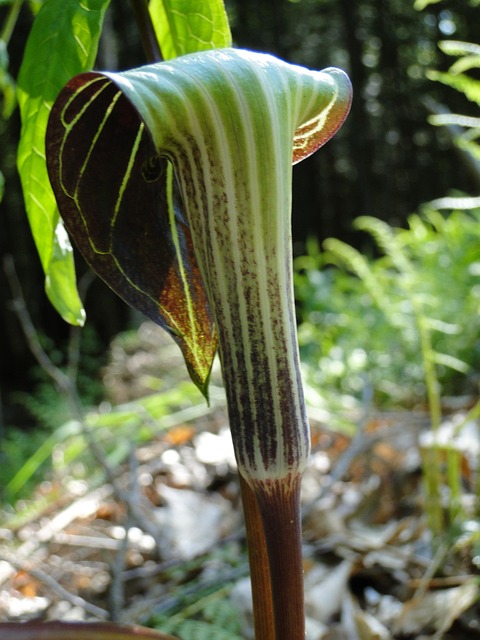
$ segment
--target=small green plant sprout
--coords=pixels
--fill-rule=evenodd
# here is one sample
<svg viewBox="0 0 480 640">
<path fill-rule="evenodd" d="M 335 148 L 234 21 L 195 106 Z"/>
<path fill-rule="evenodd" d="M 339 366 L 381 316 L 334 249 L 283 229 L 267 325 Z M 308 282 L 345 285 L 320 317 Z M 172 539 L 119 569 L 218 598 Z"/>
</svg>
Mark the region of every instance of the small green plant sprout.
<svg viewBox="0 0 480 640">
<path fill-rule="evenodd" d="M 193 381 L 206 397 L 214 354 L 219 350 L 244 506 L 251 567 L 256 640 L 304 640 L 305 631 L 299 497 L 301 477 L 308 460 L 310 441 L 300 374 L 293 294 L 290 217 L 292 164 L 308 157 L 335 134 L 350 111 L 351 87 L 346 74 L 337 69 L 313 71 L 287 63 L 269 55 L 231 48 L 228 26 L 222 2 L 171 2 L 134 2 L 150 59 L 158 58 L 161 50 L 163 61 L 120 73 L 84 72 L 89 60 L 49 92 L 58 94 L 52 107 L 47 101 L 48 129 L 43 147 L 54 197 L 43 183 L 54 212 L 36 238 L 49 238 L 44 263 L 50 268 L 62 235 L 63 223 L 91 268 L 123 299 L 165 328 L 179 345 Z M 87 25 L 92 19 L 95 34 L 107 1 L 71 2 Z M 83 315 L 74 298 L 63 298 L 58 288 L 49 292 L 65 318 L 82 323 Z M 33 172 L 25 141 L 20 154 L 24 178 Z M 58 0 L 49 0 L 46 7 L 59 9 Z M 39 32 L 37 45 L 46 41 Z"/>
</svg>

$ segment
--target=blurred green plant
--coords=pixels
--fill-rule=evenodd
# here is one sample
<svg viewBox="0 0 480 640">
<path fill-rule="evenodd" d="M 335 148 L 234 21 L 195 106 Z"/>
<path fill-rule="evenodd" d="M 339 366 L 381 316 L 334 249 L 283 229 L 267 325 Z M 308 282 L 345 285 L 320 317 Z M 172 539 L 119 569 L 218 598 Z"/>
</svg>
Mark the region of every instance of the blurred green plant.
<svg viewBox="0 0 480 640">
<path fill-rule="evenodd" d="M 25 465 L 27 460 L 34 456 L 51 434 L 51 432 L 39 427 L 34 430 L 27 439 L 25 436 L 25 430 L 14 426 L 8 425 L 2 438 L 2 444 L 0 456 L 0 480 L 1 492 L 0 497 L 2 504 L 13 502 L 14 497 L 7 488 L 9 483 L 12 479 Z M 28 496 L 34 488 L 34 483 L 41 481 L 41 475 L 32 472 L 22 481 L 15 499 Z M 45 470 L 41 465 L 37 465 L 37 470 Z"/>
<path fill-rule="evenodd" d="M 434 413 L 438 414 L 438 384 L 446 395 L 465 391 L 466 375 L 480 370 L 479 310 L 480 300 L 480 211 L 454 211 L 448 217 L 426 206 L 424 214 L 410 216 L 407 229 L 393 229 L 378 220 L 364 217 L 357 220 L 356 226 L 373 235 L 383 255 L 370 258 L 349 245 L 336 239 L 326 240 L 323 253 L 315 242 L 307 244 L 307 255 L 297 258 L 295 264 L 296 299 L 299 316 L 299 339 L 307 382 L 315 389 L 324 389 L 328 397 L 340 393 L 346 409 L 360 402 L 366 386 L 372 388 L 376 405 L 413 406 L 423 401 L 428 386 Z M 425 359 L 436 364 L 437 382 L 426 380 Z"/>
<path fill-rule="evenodd" d="M 439 47 L 444 53 L 457 59 L 445 73 L 434 70 L 429 71 L 427 75 L 431 79 L 451 87 L 464 95 L 468 100 L 480 108 L 480 81 L 475 75 L 475 71 L 480 68 L 480 45 L 472 43 L 453 40 L 439 41 Z M 480 135 L 480 117 L 472 115 L 454 114 L 437 107 L 434 115 L 430 116 L 429 121 L 434 125 L 447 127 L 452 134 L 456 145 L 462 150 L 468 153 L 478 162 L 480 161 L 480 146 L 478 142 Z M 476 166 L 479 171 L 480 164 Z"/>
<path fill-rule="evenodd" d="M 32 440 L 28 450 L 18 444 L 24 436 L 24 432 L 14 430 L 4 445 L 4 454 L 13 453 L 13 458 L 4 471 L 0 471 L 0 477 L 4 482 L 3 499 L 11 503 L 26 495 L 31 488 L 31 480 L 38 477 L 37 472 L 41 469 L 46 473 L 45 463 L 53 463 L 53 471 L 68 473 L 73 465 L 82 470 L 82 476 L 87 477 L 93 486 L 105 480 L 105 471 L 91 455 L 89 434 L 104 451 L 107 463 L 113 467 L 124 462 L 133 444 L 140 444 L 175 426 L 200 417 L 210 412 L 211 408 L 207 406 L 191 381 L 185 381 L 177 384 L 174 388 L 114 407 L 102 405 L 86 414 L 83 421 L 69 418 L 53 431 L 42 429 Z M 59 411 L 61 401 L 57 393 L 56 402 L 48 400 L 49 410 L 40 401 L 38 405 L 42 412 Z M 55 465 L 55 458 L 61 461 L 60 467 Z M 72 414 L 65 405 L 65 415 Z M 21 519 L 22 514 L 17 512 L 16 517 Z"/>
<path fill-rule="evenodd" d="M 22 2 L 17 0 L 11 4 L 9 11 L 0 31 L 0 94 L 1 98 L 0 103 L 0 114 L 3 119 L 8 119 L 11 115 L 16 105 L 16 88 L 14 80 L 9 72 L 9 57 L 7 48 L 10 41 Z"/>
<path fill-rule="evenodd" d="M 411 406 L 427 404 L 434 434 L 438 432 L 442 418 L 441 395 L 466 393 L 480 370 L 480 210 L 451 212 L 448 216 L 426 205 L 423 215 L 410 215 L 407 229 L 396 229 L 374 218 L 360 217 L 354 225 L 375 240 L 377 257 L 368 257 L 353 247 L 336 239 L 327 239 L 324 254 L 312 243 L 308 255 L 296 260 L 296 291 L 300 318 L 299 337 L 307 383 L 313 390 L 309 397 L 318 397 L 329 407 L 329 401 L 340 393 L 344 412 L 359 405 L 366 388 L 371 387 L 376 406 Z M 424 452 L 425 502 L 430 527 L 435 536 L 444 533 L 446 526 L 442 494 L 444 461 L 439 447 L 435 443 L 432 449 Z M 460 515 L 461 469 L 458 453 L 453 450 L 446 452 L 447 483 L 450 493 L 449 525 Z"/>
<path fill-rule="evenodd" d="M 433 69 L 426 75 L 431 79 L 442 83 L 456 90 L 477 107 L 474 115 L 469 115 L 450 113 L 448 109 L 431 101 L 426 103 L 433 113 L 428 120 L 435 126 L 441 126 L 447 129 L 454 143 L 463 154 L 464 162 L 470 171 L 480 177 L 480 146 L 478 142 L 480 134 L 480 119 L 477 115 L 480 104 L 480 82 L 475 74 L 480 67 L 480 45 L 451 39 L 438 42 L 439 48 L 447 55 L 458 58 L 445 73 Z M 453 442 L 441 445 L 438 436 L 434 438 L 433 447 L 422 450 L 425 481 L 426 504 L 431 528 L 434 533 L 443 526 L 451 532 L 453 537 L 461 538 L 471 522 L 463 507 L 462 494 L 462 456 Z M 448 496 L 448 509 L 442 511 L 441 496 L 442 464 L 446 467 L 447 478 L 445 483 Z M 480 409 L 479 400 L 456 429 L 456 433 L 469 420 L 478 420 Z M 478 206 L 478 198 L 460 198 L 457 203 L 464 208 Z M 480 486 L 477 481 L 476 492 L 477 499 L 476 514 L 478 516 L 480 493 Z M 473 344 L 468 338 L 475 340 L 475 336 L 467 336 L 465 343 L 466 349 Z M 471 267 L 477 278 L 480 274 L 478 263 Z M 442 451 L 446 460 L 442 461 Z M 475 318 L 478 319 L 478 308 Z"/>
<path fill-rule="evenodd" d="M 202 572 L 198 578 L 190 579 L 188 585 L 184 585 L 183 573 L 199 567 L 199 558 L 184 563 L 176 569 L 178 587 L 171 589 L 164 601 L 160 599 L 148 623 L 155 628 L 159 628 L 168 633 L 173 633 L 180 638 L 218 640 L 240 640 L 242 636 L 242 620 L 230 596 L 231 591 L 238 579 L 248 575 L 247 557 L 239 552 L 238 546 L 234 544 L 219 547 L 209 555 L 209 561 L 223 568 L 214 576 L 206 579 Z"/>
</svg>

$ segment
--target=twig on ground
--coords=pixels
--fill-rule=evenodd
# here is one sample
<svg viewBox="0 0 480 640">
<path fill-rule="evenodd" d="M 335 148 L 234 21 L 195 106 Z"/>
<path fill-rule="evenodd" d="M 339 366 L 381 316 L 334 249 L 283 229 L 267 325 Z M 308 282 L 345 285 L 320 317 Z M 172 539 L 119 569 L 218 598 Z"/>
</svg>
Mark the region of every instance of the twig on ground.
<svg viewBox="0 0 480 640">
<path fill-rule="evenodd" d="M 109 615 L 107 611 L 97 606 L 90 603 L 78 595 L 72 594 L 47 573 L 37 567 L 32 567 L 26 562 L 20 562 L 14 559 L 10 553 L 6 553 L 3 549 L 0 557 L 0 561 L 4 561 L 11 565 L 17 569 L 29 574 L 33 578 L 41 582 L 52 591 L 74 606 L 80 607 L 90 614 L 100 619 L 108 619 Z"/>
<path fill-rule="evenodd" d="M 83 408 L 77 390 L 74 377 L 69 377 L 58 367 L 53 362 L 41 345 L 25 301 L 22 288 L 16 272 L 14 262 L 11 254 L 4 257 L 4 269 L 13 295 L 12 306 L 18 317 L 29 347 L 37 362 L 57 386 L 68 402 L 73 416 L 81 426 L 82 432 L 96 461 L 104 471 L 118 499 L 127 506 L 132 516 L 140 528 L 152 536 L 156 543 L 158 550 L 158 531 L 156 525 L 148 516 L 148 511 L 142 508 L 142 503 L 138 498 L 134 501 L 130 500 L 128 493 L 121 488 L 118 482 L 118 474 L 111 468 L 102 451 L 85 422 Z M 72 367 L 66 367 L 76 376 L 76 368 L 74 363 Z M 88 286 L 87 279 L 84 286 Z M 69 356 L 73 355 L 69 351 Z"/>
<path fill-rule="evenodd" d="M 430 582 L 440 566 L 444 561 L 449 549 L 448 545 L 442 542 L 439 546 L 426 569 L 412 597 L 412 600 L 423 598 L 428 590 Z"/>
<path fill-rule="evenodd" d="M 96 511 L 101 503 L 112 493 L 112 489 L 108 484 L 80 498 L 58 513 L 36 532 L 36 536 L 30 536 L 21 546 L 16 548 L 15 553 L 15 558 L 31 558 L 33 554 L 37 552 L 41 544 L 45 544 L 54 539 L 57 534 L 62 531 L 77 517 L 87 517 Z M 0 567 L 0 586 L 13 574 L 13 566 L 8 561 Z"/>
<path fill-rule="evenodd" d="M 67 366 L 67 377 L 74 383 L 77 379 L 81 351 L 80 347 L 82 331 L 82 327 L 72 325 L 70 328 L 70 333 L 68 343 Z M 78 290 L 81 301 L 85 299 L 88 289 L 94 280 L 95 279 L 95 275 L 93 271 L 89 270 L 78 280 Z"/>
<path fill-rule="evenodd" d="M 375 442 L 381 439 L 381 434 L 375 434 L 371 435 L 366 433 L 366 427 L 371 416 L 371 399 L 368 386 L 363 402 L 364 406 L 363 415 L 359 420 L 357 430 L 347 449 L 341 454 L 329 474 L 328 481 L 321 489 L 320 493 L 303 507 L 303 516 L 307 515 L 318 501 L 328 492 L 335 483 L 341 481 L 347 474 L 353 461 L 361 454 L 370 449 Z"/>
<path fill-rule="evenodd" d="M 181 590 L 173 594 L 171 589 L 165 594 L 165 585 L 160 585 L 150 590 L 148 595 L 135 602 L 128 609 L 123 612 L 121 622 L 132 621 L 139 624 L 143 624 L 153 615 L 158 616 L 167 615 L 172 611 L 176 611 L 180 607 L 185 606 L 185 602 L 190 598 L 199 598 L 227 587 L 227 583 L 232 585 L 239 580 L 249 575 L 249 568 L 246 561 L 239 566 L 232 568 L 223 574 L 210 579 L 200 580 L 196 582 L 181 586 Z"/>
<path fill-rule="evenodd" d="M 129 542 L 128 538 L 130 529 L 133 523 L 130 505 L 134 504 L 140 497 L 138 485 L 138 465 L 134 448 L 131 446 L 129 457 L 130 478 L 127 507 L 127 513 L 124 526 L 125 534 L 111 567 L 111 583 L 109 595 L 110 611 L 112 621 L 116 622 L 120 621 L 121 613 L 125 606 L 124 577 L 124 571 L 126 564 L 126 555 L 128 548 Z"/>
<path fill-rule="evenodd" d="M 82 415 L 82 411 L 80 401 L 74 383 L 61 369 L 54 364 L 41 345 L 29 312 L 26 305 L 21 284 L 17 275 L 12 255 L 6 255 L 4 258 L 4 269 L 13 297 L 11 304 L 17 316 L 31 352 L 41 367 L 53 381 L 68 401 L 73 415 L 77 417 Z"/>
<path fill-rule="evenodd" d="M 142 43 L 146 57 L 148 62 L 158 62 L 163 60 L 162 53 L 159 46 L 148 8 L 146 0 L 131 0 L 132 7 L 134 12 L 137 24 L 140 32 Z"/>
</svg>

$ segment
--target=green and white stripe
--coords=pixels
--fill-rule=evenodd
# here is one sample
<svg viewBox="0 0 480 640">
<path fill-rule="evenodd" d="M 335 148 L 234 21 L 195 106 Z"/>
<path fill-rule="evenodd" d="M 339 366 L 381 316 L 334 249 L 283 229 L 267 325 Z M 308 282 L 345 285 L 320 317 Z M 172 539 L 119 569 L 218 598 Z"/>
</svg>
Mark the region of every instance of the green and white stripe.
<svg viewBox="0 0 480 640">
<path fill-rule="evenodd" d="M 221 357 L 234 445 L 240 470 L 250 483 L 294 477 L 303 470 L 309 456 L 309 434 L 300 375 L 292 285 L 290 220 L 292 162 L 306 157 L 333 135 L 345 118 L 350 104 L 350 86 L 346 75 L 332 68 L 318 73 L 284 63 L 271 56 L 226 48 L 191 55 L 120 74 L 107 74 L 136 107 L 160 154 L 172 162 L 188 216 L 197 257 L 219 332 Z"/>
</svg>

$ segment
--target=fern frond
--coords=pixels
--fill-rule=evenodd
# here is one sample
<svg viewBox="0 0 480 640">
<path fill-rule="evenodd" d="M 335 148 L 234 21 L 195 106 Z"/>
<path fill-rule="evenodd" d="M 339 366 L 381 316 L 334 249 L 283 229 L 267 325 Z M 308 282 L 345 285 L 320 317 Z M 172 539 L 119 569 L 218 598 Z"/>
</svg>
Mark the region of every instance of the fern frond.
<svg viewBox="0 0 480 640">
<path fill-rule="evenodd" d="M 355 227 L 370 234 L 375 240 L 380 249 L 389 256 L 398 272 L 404 275 L 412 275 L 413 268 L 400 237 L 389 224 L 376 218 L 368 216 L 361 216 L 354 221 Z"/>
<path fill-rule="evenodd" d="M 206 605 L 203 611 L 203 618 L 209 623 L 230 633 L 232 638 L 237 634 L 241 633 L 241 625 L 238 611 L 233 605 L 231 601 L 220 594 L 218 598 L 210 600 Z"/>
<path fill-rule="evenodd" d="M 390 323 L 394 326 L 398 323 L 394 313 L 393 314 L 388 292 L 381 276 L 386 274 L 381 270 L 377 273 L 374 272 L 371 262 L 355 248 L 337 239 L 329 238 L 324 243 L 324 247 L 328 253 L 326 257 L 339 267 L 343 267 L 353 272 L 363 283 L 374 303 L 382 312 Z"/>
<path fill-rule="evenodd" d="M 459 59 L 449 68 L 449 73 L 455 74 L 459 74 L 472 69 L 480 68 L 480 45 L 472 43 L 459 41 L 441 41 L 439 44 L 439 48 L 448 55 L 459 57 Z"/>
<path fill-rule="evenodd" d="M 436 351 L 432 351 L 432 355 L 433 361 L 437 364 L 449 367 L 450 368 L 461 373 L 466 374 L 470 370 L 470 366 L 466 363 L 458 358 L 454 357 L 454 356 Z"/>
<path fill-rule="evenodd" d="M 344 242 L 334 238 L 329 238 L 324 243 L 324 247 L 327 252 L 325 256 L 326 261 L 330 261 L 338 266 L 346 268 L 355 274 L 365 285 L 377 302 L 376 297 L 378 294 L 378 283 L 370 264 L 365 256 L 353 247 Z"/>
<path fill-rule="evenodd" d="M 435 318 L 425 317 L 425 323 L 428 328 L 439 332 L 444 334 L 451 335 L 458 335 L 462 330 L 460 325 L 447 322 Z"/>
<path fill-rule="evenodd" d="M 453 40 L 445 40 L 439 42 L 438 45 L 441 50 L 448 55 L 457 56 L 475 55 L 480 57 L 480 45 L 473 43 L 461 41 Z"/>
<path fill-rule="evenodd" d="M 472 78 L 465 74 L 454 75 L 450 73 L 445 73 L 434 71 L 430 71 L 426 73 L 428 78 L 441 82 L 441 83 L 451 87 L 464 94 L 470 101 L 480 105 L 480 81 Z"/>
<path fill-rule="evenodd" d="M 162 631 L 175 634 L 181 640 L 242 640 L 241 636 L 237 634 L 233 634 L 228 630 L 207 622 L 196 620 L 184 620 L 175 625 L 162 627 Z"/>
</svg>

